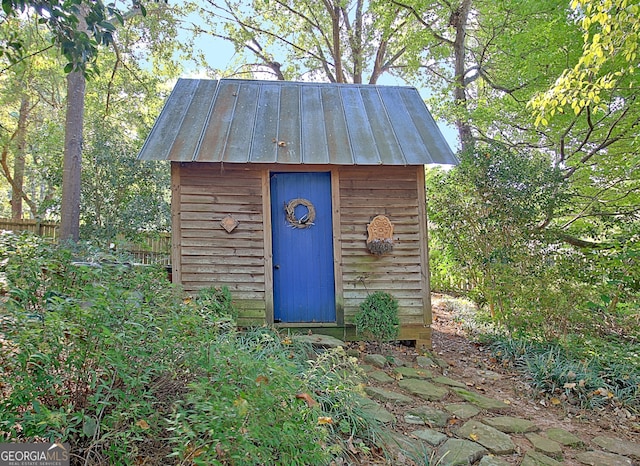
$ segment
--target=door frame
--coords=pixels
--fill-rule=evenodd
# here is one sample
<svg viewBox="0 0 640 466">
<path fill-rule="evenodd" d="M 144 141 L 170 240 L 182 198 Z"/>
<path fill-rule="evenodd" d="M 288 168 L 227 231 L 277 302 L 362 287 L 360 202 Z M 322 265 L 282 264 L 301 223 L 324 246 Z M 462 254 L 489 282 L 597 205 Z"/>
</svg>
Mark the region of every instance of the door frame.
<svg viewBox="0 0 640 466">
<path fill-rule="evenodd" d="M 339 168 L 325 165 L 297 165 L 293 166 L 281 165 L 272 165 L 262 170 L 262 185 L 264 240 L 265 289 L 266 323 L 280 327 L 344 327 L 344 311 L 341 240 Z M 336 323 L 280 323 L 274 324 L 274 292 L 272 232 L 270 175 L 275 172 L 329 172 L 331 180 L 332 227 L 333 237 L 334 287 L 336 318 Z"/>
</svg>

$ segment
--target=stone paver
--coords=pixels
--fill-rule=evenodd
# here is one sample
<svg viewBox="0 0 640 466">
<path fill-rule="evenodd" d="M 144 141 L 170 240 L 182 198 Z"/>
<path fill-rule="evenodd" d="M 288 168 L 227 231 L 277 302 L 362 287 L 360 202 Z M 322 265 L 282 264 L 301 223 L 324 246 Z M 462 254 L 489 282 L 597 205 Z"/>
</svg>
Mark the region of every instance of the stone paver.
<svg viewBox="0 0 640 466">
<path fill-rule="evenodd" d="M 592 439 L 592 442 L 609 452 L 610 452 L 625 456 L 630 456 L 636 459 L 640 459 L 640 444 L 637 443 L 609 437 L 599 436 Z"/>
<path fill-rule="evenodd" d="M 414 368 L 401 366 L 394 369 L 394 373 L 401 375 L 403 377 L 408 378 L 425 379 L 429 379 L 433 377 L 433 373 L 429 370 L 425 369 L 416 369 Z"/>
<path fill-rule="evenodd" d="M 446 412 L 429 406 L 422 406 L 420 407 L 412 408 L 407 411 L 410 415 L 414 416 L 422 420 L 424 424 L 426 424 L 432 427 L 445 427 L 447 423 L 451 416 Z"/>
<path fill-rule="evenodd" d="M 420 429 L 422 430 L 413 431 L 412 434 L 418 438 L 426 442 L 430 445 L 434 447 L 438 446 L 448 438 L 446 435 L 436 430 L 430 429 Z"/>
<path fill-rule="evenodd" d="M 479 464 L 479 466 L 509 466 L 508 462 L 498 457 L 490 455 L 487 455 L 482 458 Z"/>
<path fill-rule="evenodd" d="M 382 370 L 375 370 L 373 371 L 368 373 L 367 375 L 369 378 L 374 380 L 380 383 L 385 383 L 385 384 L 394 382 L 395 380 Z"/>
<path fill-rule="evenodd" d="M 405 414 L 404 418 L 404 422 L 408 424 L 419 425 L 426 425 L 425 421 L 418 416 L 411 414 Z"/>
<path fill-rule="evenodd" d="M 366 354 L 364 357 L 364 362 L 373 366 L 380 368 L 384 368 L 387 364 L 387 360 L 385 356 L 378 354 Z"/>
<path fill-rule="evenodd" d="M 363 402 L 362 407 L 363 411 L 373 417 L 382 424 L 388 424 L 396 422 L 395 416 L 374 400 L 367 399 Z"/>
<path fill-rule="evenodd" d="M 582 440 L 573 434 L 563 429 L 559 428 L 551 428 L 545 431 L 546 437 L 559 443 L 565 446 L 570 446 L 575 447 L 583 444 Z"/>
<path fill-rule="evenodd" d="M 465 423 L 457 432 L 457 436 L 461 438 L 469 439 L 487 448 L 492 453 L 500 455 L 504 455 L 509 454 L 515 451 L 515 445 L 511 440 L 510 436 L 478 421 L 470 420 Z"/>
<path fill-rule="evenodd" d="M 438 384 L 461 388 L 466 388 L 466 385 L 463 383 L 444 376 L 440 376 L 432 379 L 433 382 Z"/>
<path fill-rule="evenodd" d="M 399 357 L 391 356 L 388 358 L 388 362 L 391 364 L 395 366 L 407 366 L 408 364 L 409 363 Z"/>
<path fill-rule="evenodd" d="M 498 417 L 482 419 L 484 423 L 508 434 L 515 433 L 522 433 L 535 432 L 540 429 L 531 421 L 508 416 L 502 416 Z"/>
<path fill-rule="evenodd" d="M 433 450 L 423 442 L 417 439 L 408 437 L 409 436 L 393 433 L 388 444 L 391 448 L 399 450 L 402 456 L 409 458 L 418 464 L 425 464 L 432 455 Z"/>
<path fill-rule="evenodd" d="M 416 363 L 419 367 L 426 368 L 435 367 L 438 365 L 431 358 L 424 356 L 417 356 L 416 359 Z"/>
<path fill-rule="evenodd" d="M 460 439 L 448 439 L 443 445 L 438 448 L 437 460 L 433 463 L 442 466 L 471 465 L 487 454 L 489 453 L 484 447 L 472 441 Z"/>
<path fill-rule="evenodd" d="M 310 344 L 315 347 L 326 348 L 335 348 L 340 346 L 345 347 L 345 342 L 334 337 L 326 335 L 316 334 L 310 335 L 294 335 L 292 338 L 298 341 L 301 341 Z"/>
<path fill-rule="evenodd" d="M 471 418 L 475 416 L 480 413 L 480 409 L 474 405 L 469 403 L 455 403 L 444 406 L 446 410 L 458 418 L 464 420 Z"/>
<path fill-rule="evenodd" d="M 557 442 L 553 440 L 547 438 L 535 433 L 528 433 L 524 436 L 532 443 L 536 451 L 540 452 L 547 456 L 557 459 L 562 459 L 562 446 Z"/>
<path fill-rule="evenodd" d="M 429 401 L 438 401 L 444 398 L 448 393 L 448 389 L 438 386 L 426 381 L 418 379 L 403 379 L 398 382 L 398 386 L 408 391 L 412 394 Z"/>
<path fill-rule="evenodd" d="M 500 400 L 496 400 L 461 388 L 453 387 L 452 390 L 465 400 L 483 409 L 491 411 L 498 411 L 508 409 L 509 405 Z"/>
<path fill-rule="evenodd" d="M 521 466 L 562 466 L 562 464 L 554 459 L 547 456 L 541 453 L 536 451 L 531 450 L 527 451 L 520 465 Z"/>
<path fill-rule="evenodd" d="M 401 404 L 408 404 L 413 402 L 412 398 L 403 394 L 389 390 L 384 389 L 376 387 L 367 386 L 365 389 L 366 393 L 371 397 L 377 400 L 384 402 L 389 402 Z"/>
<path fill-rule="evenodd" d="M 466 383 L 444 376 L 448 363 L 429 354 L 416 357 L 414 368 L 401 358 L 387 357 L 380 354 L 360 355 L 369 385 L 364 388 L 370 398 L 363 407 L 364 411 L 388 427 L 386 445 L 396 464 L 437 464 L 441 466 L 465 465 L 490 466 L 504 466 L 515 464 L 522 466 L 561 466 L 564 453 L 572 461 L 588 466 L 640 466 L 640 443 L 604 436 L 583 440 L 565 429 L 550 428 L 539 434 L 539 426 L 530 420 L 499 414 L 511 408 L 509 403 L 468 390 Z M 489 382 L 501 379 L 502 375 L 491 371 L 478 370 L 477 375 Z M 520 451 L 522 433 L 532 443 L 533 449 L 524 452 Z M 466 401 L 433 405 L 453 394 Z M 397 422 L 404 435 L 390 430 Z M 398 387 L 412 396 L 394 390 Z M 455 431 L 461 420 L 466 422 Z M 391 414 L 387 409 L 396 404 Z M 383 389 L 375 384 L 388 386 Z"/>
<path fill-rule="evenodd" d="M 599 451 L 590 451 L 588 452 L 583 452 L 576 455 L 576 459 L 581 463 L 590 466 L 633 466 L 633 463 L 631 459 L 617 454 Z"/>
</svg>

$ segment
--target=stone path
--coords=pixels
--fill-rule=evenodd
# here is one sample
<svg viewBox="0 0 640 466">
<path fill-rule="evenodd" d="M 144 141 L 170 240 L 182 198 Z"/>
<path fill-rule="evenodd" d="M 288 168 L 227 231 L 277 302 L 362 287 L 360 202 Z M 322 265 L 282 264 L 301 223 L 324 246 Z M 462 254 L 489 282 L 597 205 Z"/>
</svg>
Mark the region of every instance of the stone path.
<svg viewBox="0 0 640 466">
<path fill-rule="evenodd" d="M 394 464 L 416 464 L 496 466 L 518 464 L 524 466 L 551 466 L 564 464 L 602 466 L 627 466 L 640 465 L 640 443 L 601 435 L 581 439 L 567 430 L 556 428 L 540 429 L 535 420 L 518 418 L 510 415 L 514 407 L 507 401 L 490 398 L 464 383 L 444 376 L 448 363 L 431 355 L 405 359 L 377 354 L 363 354 L 353 350 L 352 355 L 357 356 L 368 378 L 365 390 L 371 400 L 366 409 L 386 425 L 391 435 L 387 443 L 395 458 Z"/>
</svg>

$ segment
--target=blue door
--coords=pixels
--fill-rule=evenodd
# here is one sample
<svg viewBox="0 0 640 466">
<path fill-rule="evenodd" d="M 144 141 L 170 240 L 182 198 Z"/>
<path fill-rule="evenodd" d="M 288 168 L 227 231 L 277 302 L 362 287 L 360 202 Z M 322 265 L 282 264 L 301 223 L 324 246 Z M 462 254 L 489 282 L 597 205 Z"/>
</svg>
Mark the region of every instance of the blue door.
<svg viewBox="0 0 640 466">
<path fill-rule="evenodd" d="M 274 302 L 274 321 L 286 323 L 336 322 L 333 252 L 333 239 L 330 173 L 273 173 L 270 180 L 271 198 Z"/>
</svg>

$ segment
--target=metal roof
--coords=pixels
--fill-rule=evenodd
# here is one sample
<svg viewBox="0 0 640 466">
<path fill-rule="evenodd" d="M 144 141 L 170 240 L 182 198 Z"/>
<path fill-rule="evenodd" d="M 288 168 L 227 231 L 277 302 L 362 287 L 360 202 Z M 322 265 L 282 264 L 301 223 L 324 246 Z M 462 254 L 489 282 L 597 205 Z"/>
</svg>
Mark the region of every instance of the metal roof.
<svg viewBox="0 0 640 466">
<path fill-rule="evenodd" d="M 270 163 L 289 164 L 389 165 L 458 164 L 456 159 L 416 89 L 412 87 L 312 83 L 224 79 L 220 80 L 179 79 L 138 156 L 142 160 L 165 160 L 181 162 Z"/>
</svg>

